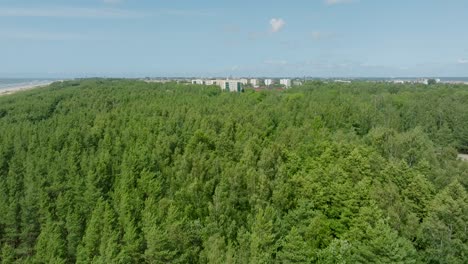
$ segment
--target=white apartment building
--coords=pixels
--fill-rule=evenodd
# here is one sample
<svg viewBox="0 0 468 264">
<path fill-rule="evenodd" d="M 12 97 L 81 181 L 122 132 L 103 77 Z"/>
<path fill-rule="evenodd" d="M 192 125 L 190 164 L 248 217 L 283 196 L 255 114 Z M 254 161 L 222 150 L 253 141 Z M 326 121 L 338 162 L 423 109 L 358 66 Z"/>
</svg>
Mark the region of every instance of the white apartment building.
<svg viewBox="0 0 468 264">
<path fill-rule="evenodd" d="M 248 80 L 247 79 L 233 80 L 221 80 L 223 79 L 210 80 L 196 79 L 191 81 L 192 84 L 205 85 L 216 85 L 220 86 L 222 90 L 224 90 L 232 92 L 242 92 L 243 90 L 244 83 L 247 84 Z"/>
<path fill-rule="evenodd" d="M 233 92 L 242 92 L 243 90 L 243 83 L 239 80 L 226 80 L 220 85 L 222 90 Z"/>
<path fill-rule="evenodd" d="M 272 79 L 265 79 L 264 81 L 266 86 L 269 86 L 273 84 L 274 83 Z"/>
<path fill-rule="evenodd" d="M 192 80 L 191 83 L 193 84 L 197 84 L 201 85 L 205 83 L 204 82 L 202 79 L 194 79 L 196 80 Z"/>
<path fill-rule="evenodd" d="M 240 81 L 243 85 L 247 85 L 248 83 L 248 79 L 243 79 L 245 78 L 239 80 L 239 83 Z"/>
<path fill-rule="evenodd" d="M 291 80 L 289 79 L 280 79 L 280 84 L 283 85 L 288 88 L 289 87 L 291 86 Z"/>
<path fill-rule="evenodd" d="M 259 87 L 259 84 L 258 79 L 250 79 L 250 83 L 253 87 L 257 88 L 255 87 Z"/>
</svg>

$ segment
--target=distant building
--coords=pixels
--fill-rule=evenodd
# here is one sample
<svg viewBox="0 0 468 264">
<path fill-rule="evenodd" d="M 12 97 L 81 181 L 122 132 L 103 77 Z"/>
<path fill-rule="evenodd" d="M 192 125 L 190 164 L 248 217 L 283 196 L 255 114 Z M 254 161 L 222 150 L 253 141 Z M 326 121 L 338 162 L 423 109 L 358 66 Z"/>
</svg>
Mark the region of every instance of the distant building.
<svg viewBox="0 0 468 264">
<path fill-rule="evenodd" d="M 303 85 L 302 81 L 298 80 L 293 80 L 292 83 L 292 85 L 299 86 Z"/>
<path fill-rule="evenodd" d="M 264 81 L 266 86 L 269 86 L 273 84 L 274 83 L 272 79 L 265 79 Z"/>
<path fill-rule="evenodd" d="M 243 85 L 247 85 L 249 83 L 248 79 L 243 79 L 245 78 L 239 80 L 239 83 L 240 81 Z"/>
<path fill-rule="evenodd" d="M 280 79 L 280 84 L 283 85 L 288 88 L 289 87 L 291 86 L 291 80 L 289 79 Z"/>
<path fill-rule="evenodd" d="M 429 84 L 429 80 L 424 78 L 423 79 L 419 79 L 415 82 L 417 83 L 424 84 L 424 85 L 428 85 Z"/>
<path fill-rule="evenodd" d="M 223 84 L 225 80 L 215 79 L 217 80 L 212 80 L 213 84 L 213 85 L 217 85 L 221 86 L 222 82 Z"/>
<path fill-rule="evenodd" d="M 250 79 L 250 83 L 254 88 L 259 87 L 259 83 L 258 79 Z"/>
<path fill-rule="evenodd" d="M 205 85 L 218 85 L 223 90 L 229 91 L 232 92 L 241 92 L 243 91 L 244 83 L 248 83 L 248 79 L 232 80 L 221 80 L 223 79 L 210 80 L 196 79 L 191 81 L 192 84 Z"/>
<path fill-rule="evenodd" d="M 200 79 L 194 79 L 196 80 L 192 80 L 192 84 L 197 84 L 201 85 L 204 84 L 204 81 Z"/>
<path fill-rule="evenodd" d="M 226 80 L 220 85 L 222 90 L 233 92 L 242 92 L 243 90 L 243 83 L 239 80 Z"/>
</svg>

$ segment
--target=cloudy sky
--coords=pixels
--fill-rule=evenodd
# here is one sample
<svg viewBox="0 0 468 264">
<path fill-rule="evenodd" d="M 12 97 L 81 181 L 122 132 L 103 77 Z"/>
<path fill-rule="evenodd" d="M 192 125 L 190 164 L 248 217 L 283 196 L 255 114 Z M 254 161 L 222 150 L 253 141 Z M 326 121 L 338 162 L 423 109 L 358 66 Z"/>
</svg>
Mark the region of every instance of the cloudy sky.
<svg viewBox="0 0 468 264">
<path fill-rule="evenodd" d="M 468 1 L 464 0 L 291 0 L 287 1 L 261 0 L 84 0 L 0 0 L 0 77 L 77 77 L 104 76 L 127 77 L 162 76 L 288 76 L 341 77 L 468 76 Z"/>
</svg>

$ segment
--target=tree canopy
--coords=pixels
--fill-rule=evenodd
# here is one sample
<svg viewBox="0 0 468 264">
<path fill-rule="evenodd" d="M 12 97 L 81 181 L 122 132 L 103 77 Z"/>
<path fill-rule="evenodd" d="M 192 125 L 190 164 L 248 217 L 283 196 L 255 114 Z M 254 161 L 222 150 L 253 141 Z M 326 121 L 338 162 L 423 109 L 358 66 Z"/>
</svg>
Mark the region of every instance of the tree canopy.
<svg viewBox="0 0 468 264">
<path fill-rule="evenodd" d="M 170 83 L 162 84 L 131 80 L 105 79 L 56 82 L 48 87 L 0 97 L 0 262 L 5 263 L 465 263 L 468 258 L 468 163 L 457 159 L 457 153 L 468 153 L 468 87 L 461 85 L 401 85 L 382 83 L 354 82 L 350 84 L 312 82 L 283 91 L 247 91 L 243 93 L 222 92 L 218 87 Z"/>
</svg>

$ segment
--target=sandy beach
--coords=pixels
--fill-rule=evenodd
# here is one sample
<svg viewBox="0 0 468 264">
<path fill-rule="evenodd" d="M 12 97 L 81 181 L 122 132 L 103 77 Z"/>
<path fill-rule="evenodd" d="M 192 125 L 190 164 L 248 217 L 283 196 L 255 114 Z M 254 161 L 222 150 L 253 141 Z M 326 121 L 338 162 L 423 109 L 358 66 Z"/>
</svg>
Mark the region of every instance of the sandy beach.
<svg viewBox="0 0 468 264">
<path fill-rule="evenodd" d="M 9 95 L 17 92 L 24 91 L 28 90 L 33 89 L 39 88 L 46 87 L 53 83 L 52 80 L 51 82 L 36 84 L 26 85 L 13 87 L 9 87 L 4 89 L 0 89 L 0 96 Z"/>
<path fill-rule="evenodd" d="M 468 154 L 459 154 L 458 157 L 460 159 L 466 161 L 468 161 Z"/>
</svg>

